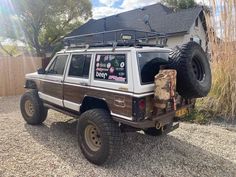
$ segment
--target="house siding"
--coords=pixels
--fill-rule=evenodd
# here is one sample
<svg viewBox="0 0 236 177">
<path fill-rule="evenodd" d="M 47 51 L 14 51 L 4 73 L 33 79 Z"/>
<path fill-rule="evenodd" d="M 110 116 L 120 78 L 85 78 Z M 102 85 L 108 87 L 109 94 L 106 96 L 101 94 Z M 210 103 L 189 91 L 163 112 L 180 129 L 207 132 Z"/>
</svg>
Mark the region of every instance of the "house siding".
<svg viewBox="0 0 236 177">
<path fill-rule="evenodd" d="M 173 48 L 177 46 L 178 45 L 182 45 L 184 42 L 184 35 L 180 35 L 182 36 L 174 36 L 168 37 L 167 46 L 169 48 Z"/>
<path fill-rule="evenodd" d="M 206 50 L 206 33 L 203 27 L 201 20 L 198 17 L 198 27 L 195 27 L 195 21 L 194 23 L 187 34 L 184 35 L 184 34 L 176 36 L 170 36 L 168 37 L 167 46 L 169 48 L 173 48 L 177 46 L 180 46 L 185 43 L 189 42 L 191 38 L 199 38 L 201 41 L 201 45 L 205 52 Z M 154 44 L 155 42 L 155 40 L 151 40 L 150 43 Z"/>
<path fill-rule="evenodd" d="M 200 39 L 201 41 L 201 45 L 204 51 L 206 51 L 206 33 L 204 29 L 203 25 L 200 19 L 198 17 L 197 21 L 198 19 L 198 27 L 195 27 L 195 22 L 192 26 L 189 31 L 189 33 L 184 36 L 183 44 L 184 43 L 185 43 L 191 40 L 189 39 L 191 38 L 196 38 L 196 37 Z"/>
</svg>

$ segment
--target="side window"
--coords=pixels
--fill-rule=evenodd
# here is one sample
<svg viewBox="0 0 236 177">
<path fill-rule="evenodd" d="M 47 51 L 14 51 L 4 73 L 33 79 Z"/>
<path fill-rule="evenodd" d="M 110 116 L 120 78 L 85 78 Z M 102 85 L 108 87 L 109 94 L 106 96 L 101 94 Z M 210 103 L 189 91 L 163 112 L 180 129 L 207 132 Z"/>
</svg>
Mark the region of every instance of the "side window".
<svg viewBox="0 0 236 177">
<path fill-rule="evenodd" d="M 47 71 L 48 74 L 52 74 L 63 75 L 65 67 L 65 66 L 67 59 L 68 56 L 66 55 L 59 55 L 61 56 L 57 56 L 54 60 L 53 63 L 52 63 Z"/>
<path fill-rule="evenodd" d="M 97 80 L 112 81 L 114 82 L 127 83 L 127 79 L 126 64 L 126 55 L 124 54 L 100 54 L 96 55 L 95 69 L 94 78 Z"/>
<path fill-rule="evenodd" d="M 73 55 L 71 61 L 70 65 L 69 72 L 68 76 L 75 77 L 81 77 L 88 78 L 89 74 L 90 65 L 91 61 L 91 56 L 90 54 L 84 55 L 78 54 L 80 55 Z"/>
</svg>

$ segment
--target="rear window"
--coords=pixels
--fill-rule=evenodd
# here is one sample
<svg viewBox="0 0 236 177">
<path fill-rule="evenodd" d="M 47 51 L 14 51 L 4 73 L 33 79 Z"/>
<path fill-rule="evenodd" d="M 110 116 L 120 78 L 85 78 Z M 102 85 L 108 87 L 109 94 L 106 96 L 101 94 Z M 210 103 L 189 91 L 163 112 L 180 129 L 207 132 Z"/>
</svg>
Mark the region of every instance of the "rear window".
<svg viewBox="0 0 236 177">
<path fill-rule="evenodd" d="M 168 53 L 152 52 L 138 52 L 137 55 L 138 62 L 140 75 L 142 85 L 155 83 L 154 82 L 154 79 L 155 75 L 159 73 L 160 67 L 162 65 L 164 65 L 168 63 L 168 58 L 169 54 Z"/>
<path fill-rule="evenodd" d="M 98 54 L 97 56 L 96 54 L 95 71 L 94 75 L 95 74 L 94 78 L 97 80 L 111 81 L 114 82 L 127 83 L 126 62 L 126 55 L 124 54 Z"/>
</svg>

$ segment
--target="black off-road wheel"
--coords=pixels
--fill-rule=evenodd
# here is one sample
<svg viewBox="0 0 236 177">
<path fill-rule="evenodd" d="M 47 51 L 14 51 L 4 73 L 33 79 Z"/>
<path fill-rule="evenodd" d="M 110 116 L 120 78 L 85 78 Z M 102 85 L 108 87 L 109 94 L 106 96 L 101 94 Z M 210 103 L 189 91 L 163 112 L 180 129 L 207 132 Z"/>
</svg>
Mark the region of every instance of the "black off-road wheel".
<svg viewBox="0 0 236 177">
<path fill-rule="evenodd" d="M 182 97 L 187 98 L 198 98 L 206 96 L 209 92 L 211 88 L 211 84 L 212 80 L 211 71 L 209 61 L 206 55 L 206 54 L 200 45 L 195 42 L 189 42 L 189 43 L 182 45 L 179 49 L 178 47 L 170 53 L 170 63 L 169 68 L 174 69 L 177 71 L 177 91 Z"/>
<path fill-rule="evenodd" d="M 82 114 L 78 121 L 77 128 L 77 132 L 79 145 L 83 154 L 88 161 L 97 165 L 101 165 L 106 162 L 110 162 L 112 158 L 118 155 L 118 151 L 120 147 L 121 139 L 121 135 L 120 137 L 121 132 L 118 123 L 114 122 L 109 114 L 106 110 L 100 109 L 93 109 L 87 111 Z"/>
<path fill-rule="evenodd" d="M 161 136 L 162 134 L 162 130 L 160 129 L 153 128 L 149 128 L 144 130 L 143 130 L 146 135 L 153 136 Z"/>
<path fill-rule="evenodd" d="M 44 122 L 47 116 L 48 111 L 49 110 L 44 107 L 42 102 L 40 99 L 36 90 L 29 90 L 21 97 L 20 104 L 21 113 L 24 119 L 28 124 L 33 125 L 38 125 Z"/>
</svg>

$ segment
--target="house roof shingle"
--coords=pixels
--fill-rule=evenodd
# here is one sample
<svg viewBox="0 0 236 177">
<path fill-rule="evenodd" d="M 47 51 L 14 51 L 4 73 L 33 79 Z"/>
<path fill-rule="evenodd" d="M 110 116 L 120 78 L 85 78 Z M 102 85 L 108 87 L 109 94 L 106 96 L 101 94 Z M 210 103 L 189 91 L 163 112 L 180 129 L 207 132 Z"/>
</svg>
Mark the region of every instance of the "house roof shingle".
<svg viewBox="0 0 236 177">
<path fill-rule="evenodd" d="M 164 33 L 168 35 L 179 33 L 184 33 L 188 32 L 190 28 L 203 10 L 203 8 L 199 6 L 193 8 L 177 11 L 175 12 L 171 9 L 159 3 L 156 4 L 137 9 L 125 12 L 100 19 L 96 20 L 92 19 L 80 27 L 71 32 L 68 36 L 73 36 L 94 33 L 108 31 L 120 29 L 132 29 L 144 31 L 151 31 L 150 27 L 145 23 L 144 18 L 148 16 L 150 25 L 152 29 L 159 33 Z"/>
</svg>

